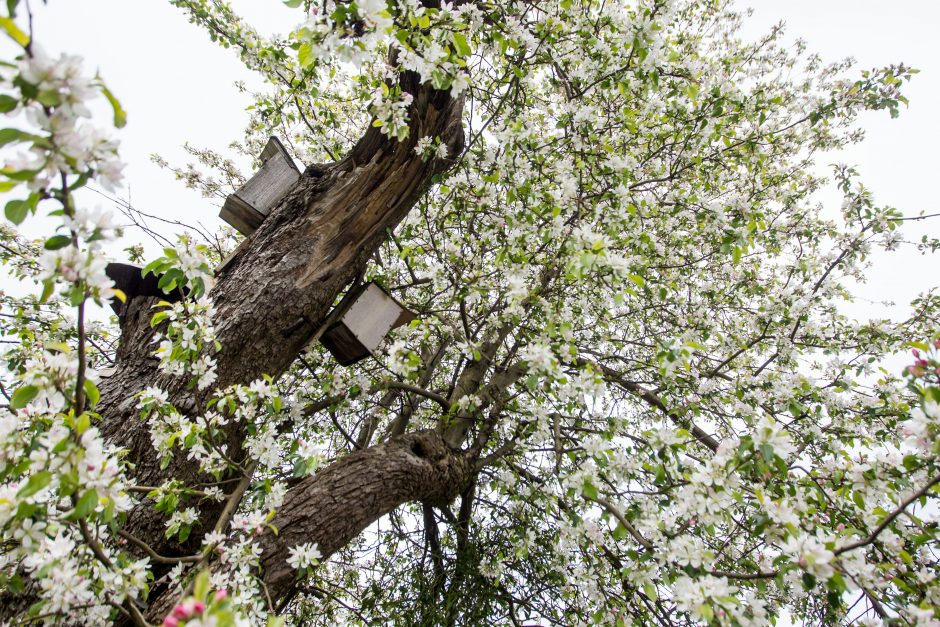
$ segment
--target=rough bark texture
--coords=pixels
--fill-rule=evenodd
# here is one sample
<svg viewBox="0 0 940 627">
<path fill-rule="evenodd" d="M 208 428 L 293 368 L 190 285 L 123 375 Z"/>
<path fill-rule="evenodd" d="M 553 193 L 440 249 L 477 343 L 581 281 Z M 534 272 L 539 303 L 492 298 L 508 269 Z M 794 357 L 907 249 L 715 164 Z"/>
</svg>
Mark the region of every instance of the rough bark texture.
<svg viewBox="0 0 940 627">
<path fill-rule="evenodd" d="M 222 349 L 218 356 L 218 387 L 249 382 L 266 373 L 276 377 L 285 371 L 325 319 L 338 295 L 362 272 L 371 255 L 449 163 L 438 158 L 425 160 L 413 150 L 421 136 L 440 136 L 454 158 L 463 151 L 462 100 L 418 84 L 416 75 L 405 73 L 401 87 L 413 95 L 410 139 L 404 143 L 389 139 L 372 127 L 343 160 L 330 165 L 309 167 L 294 187 L 223 268 L 211 293 L 217 312 L 215 323 Z M 404 502 L 419 499 L 446 499 L 459 492 L 469 470 L 460 453 L 449 450 L 436 435 L 414 433 L 344 458 L 291 490 L 275 522 L 282 535 L 267 542 L 263 562 L 274 599 L 289 593 L 293 580 L 285 565 L 287 547 L 302 541 L 318 541 L 325 556 L 338 549 L 372 522 Z M 159 485 L 170 476 L 192 483 L 200 478 L 197 467 L 179 454 L 167 470 L 161 470 L 145 423 L 138 419 L 135 394 L 154 384 L 168 391 L 171 401 L 183 412 L 197 411 L 201 401 L 180 382 L 161 375 L 152 354 L 154 330 L 148 325 L 155 299 L 139 298 L 126 307 L 116 373 L 102 382 L 99 410 L 103 435 L 126 450 L 137 485 Z M 169 556 L 192 553 L 214 522 L 222 505 L 202 505 L 203 526 L 196 529 L 185 547 L 164 538 L 165 519 L 146 501 L 130 512 L 124 529 L 146 542 L 158 553 Z M 239 460 L 242 435 L 235 426 L 228 434 L 230 456 Z M 155 620 L 167 601 L 164 594 L 147 613 Z"/>
<path fill-rule="evenodd" d="M 279 534 L 266 533 L 262 537 L 263 553 L 261 559 L 263 579 L 272 600 L 285 599 L 294 591 L 298 573 L 288 565 L 289 549 L 301 543 L 315 542 L 325 558 L 345 546 L 371 524 L 403 503 L 417 501 L 434 504 L 446 504 L 466 489 L 473 472 L 473 461 L 467 454 L 452 450 L 436 431 L 419 431 L 395 438 L 382 444 L 352 453 L 298 484 L 272 522 Z M 164 595 L 152 602 L 147 618 L 156 622 L 172 609 L 175 598 L 171 595 Z"/>
<path fill-rule="evenodd" d="M 214 321 L 222 349 L 218 356 L 218 387 L 249 382 L 265 374 L 277 377 L 291 364 L 327 315 L 337 295 L 362 272 L 370 256 L 426 190 L 435 175 L 448 165 L 439 159 L 425 160 L 414 152 L 414 143 L 423 136 L 440 136 L 454 156 L 460 154 L 463 144 L 462 101 L 451 98 L 448 93 L 417 85 L 415 76 L 406 75 L 402 83 L 415 95 L 411 113 L 411 138 L 405 142 L 391 140 L 372 127 L 342 161 L 326 166 L 312 166 L 251 237 L 244 242 L 220 274 L 211 294 L 217 313 Z M 100 412 L 104 419 L 102 430 L 112 441 L 128 450 L 128 460 L 135 465 L 135 481 L 143 485 L 158 485 L 169 475 L 188 481 L 197 478 L 195 465 L 179 459 L 167 470 L 161 470 L 145 424 L 137 418 L 134 394 L 152 384 L 168 389 L 171 401 L 182 411 L 193 411 L 197 406 L 190 390 L 158 374 L 156 360 L 149 356 L 153 348 L 149 318 L 154 299 L 136 299 L 129 305 L 122 327 L 122 339 L 116 373 L 102 384 Z M 145 504 L 130 515 L 126 530 L 149 542 L 158 553 L 172 555 L 184 550 L 163 538 L 163 519 Z M 233 455 L 237 454 L 239 434 L 233 430 L 229 444 Z"/>
<path fill-rule="evenodd" d="M 280 531 L 278 537 L 266 536 L 262 560 L 265 582 L 274 597 L 281 598 L 291 590 L 297 574 L 286 562 L 289 548 L 304 542 L 316 542 L 324 555 L 330 555 L 346 545 L 368 526 L 403 503 L 418 501 L 435 505 L 449 503 L 467 487 L 473 468 L 473 459 L 450 448 L 436 431 L 423 431 L 404 435 L 380 445 L 351 454 L 301 483 L 294 491 L 293 498 L 279 510 L 272 524 Z"/>
</svg>

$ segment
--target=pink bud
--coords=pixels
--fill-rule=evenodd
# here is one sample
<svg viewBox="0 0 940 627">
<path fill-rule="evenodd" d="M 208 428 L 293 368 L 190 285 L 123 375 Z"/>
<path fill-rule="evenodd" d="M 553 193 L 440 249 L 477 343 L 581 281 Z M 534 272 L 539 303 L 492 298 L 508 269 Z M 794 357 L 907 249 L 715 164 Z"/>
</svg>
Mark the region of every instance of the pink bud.
<svg viewBox="0 0 940 627">
<path fill-rule="evenodd" d="M 804 558 L 800 558 L 799 562 L 798 562 L 801 567 L 805 568 L 807 565 L 807 560 Z"/>
<path fill-rule="evenodd" d="M 927 367 L 930 363 L 926 360 L 922 359 L 919 359 L 915 361 L 915 365 L 921 368 Z"/>
<path fill-rule="evenodd" d="M 916 349 L 912 349 L 912 353 L 915 358 L 919 358 L 920 356 L 920 354 L 918 350 Z"/>
<path fill-rule="evenodd" d="M 934 340 L 933 345 L 936 348 L 940 349 L 940 338 Z"/>
<path fill-rule="evenodd" d="M 185 619 L 189 616 L 186 610 L 182 605 L 178 605 L 173 609 L 172 616 L 178 619 Z"/>
<path fill-rule="evenodd" d="M 837 526 L 837 530 L 839 531 L 843 531 L 845 529 L 845 525 L 843 523 L 839 523 Z"/>
<path fill-rule="evenodd" d="M 164 618 L 163 623 L 162 622 L 163 627 L 177 627 L 179 623 L 178 619 L 172 616 L 173 615 L 169 615 Z"/>
<path fill-rule="evenodd" d="M 200 601 L 196 601 L 193 605 L 193 610 L 196 614 L 200 614 L 204 612 L 206 608 L 205 604 L 204 603 Z"/>
<path fill-rule="evenodd" d="M 220 589 L 215 592 L 215 600 L 218 602 L 222 601 L 228 597 L 228 593 L 226 589 Z"/>
</svg>

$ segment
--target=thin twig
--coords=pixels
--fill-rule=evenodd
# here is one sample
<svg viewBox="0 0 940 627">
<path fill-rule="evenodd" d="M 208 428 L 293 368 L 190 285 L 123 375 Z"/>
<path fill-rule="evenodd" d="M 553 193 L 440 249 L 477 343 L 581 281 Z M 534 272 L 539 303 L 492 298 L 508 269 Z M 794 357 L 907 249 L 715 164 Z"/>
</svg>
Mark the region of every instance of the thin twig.
<svg viewBox="0 0 940 627">
<path fill-rule="evenodd" d="M 940 482 L 940 473 L 922 488 L 907 499 L 881 522 L 867 537 L 839 548 L 834 553 L 838 555 L 867 545 L 874 541 L 880 533 L 892 523 L 905 509 L 927 493 L 933 486 Z"/>
<path fill-rule="evenodd" d="M 130 542 L 145 552 L 153 562 L 165 564 L 188 563 L 194 563 L 202 560 L 202 555 L 195 555 L 176 557 L 169 557 L 160 555 L 147 543 L 133 535 L 123 530 L 118 530 L 117 534 L 122 538 Z"/>
<path fill-rule="evenodd" d="M 415 385 L 397 381 L 388 381 L 379 385 L 389 388 L 397 389 L 419 395 L 434 401 L 440 405 L 445 412 L 451 411 L 451 403 L 443 396 Z"/>
<path fill-rule="evenodd" d="M 245 470 L 243 477 L 230 495 L 226 504 L 218 519 L 214 528 L 214 533 L 223 533 L 228 524 L 235 512 L 250 484 L 252 476 L 259 463 L 256 461 L 252 461 Z"/>
<path fill-rule="evenodd" d="M 591 497 L 587 495 L 582 495 L 585 500 L 594 502 L 601 506 L 617 519 L 617 520 L 630 534 L 641 545 L 648 551 L 652 551 L 654 546 L 649 540 L 642 536 L 633 524 L 609 501 L 603 497 Z"/>
</svg>

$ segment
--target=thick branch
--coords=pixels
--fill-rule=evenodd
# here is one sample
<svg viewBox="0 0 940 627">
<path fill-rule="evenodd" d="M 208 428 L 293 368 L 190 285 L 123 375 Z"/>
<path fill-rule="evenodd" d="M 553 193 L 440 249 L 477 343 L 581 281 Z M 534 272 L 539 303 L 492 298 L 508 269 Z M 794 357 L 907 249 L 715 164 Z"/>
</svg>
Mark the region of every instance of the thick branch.
<svg viewBox="0 0 940 627">
<path fill-rule="evenodd" d="M 465 454 L 451 450 L 436 431 L 421 431 L 394 438 L 382 444 L 351 453 L 312 476 L 305 479 L 292 489 L 272 523 L 278 531 L 277 535 L 266 531 L 262 539 L 262 579 L 275 604 L 291 595 L 299 582 L 297 573 L 287 562 L 290 549 L 298 544 L 315 543 L 325 559 L 346 545 L 379 518 L 406 502 L 423 502 L 432 505 L 444 505 L 467 489 L 473 473 L 473 459 Z M 172 607 L 176 595 L 166 593 L 152 604 L 147 616 L 152 620 L 162 618 Z"/>
</svg>

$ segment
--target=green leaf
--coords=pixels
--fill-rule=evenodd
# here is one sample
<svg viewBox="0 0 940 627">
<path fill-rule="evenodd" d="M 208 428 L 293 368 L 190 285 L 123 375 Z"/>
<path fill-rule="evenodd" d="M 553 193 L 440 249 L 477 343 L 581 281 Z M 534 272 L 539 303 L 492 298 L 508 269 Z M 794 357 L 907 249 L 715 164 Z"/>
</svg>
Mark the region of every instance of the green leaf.
<svg viewBox="0 0 940 627">
<path fill-rule="evenodd" d="M 30 206 L 28 202 L 21 200 L 10 200 L 5 206 L 5 215 L 7 219 L 14 224 L 18 225 L 22 223 L 30 209 Z"/>
<path fill-rule="evenodd" d="M 57 250 L 65 247 L 71 244 L 72 240 L 68 235 L 60 234 L 51 237 L 46 240 L 43 247 L 48 250 Z"/>
<path fill-rule="evenodd" d="M 91 421 L 90 414 L 84 411 L 78 418 L 77 423 L 76 421 L 75 429 L 78 435 L 82 435 L 90 426 Z"/>
<path fill-rule="evenodd" d="M 87 518 L 94 510 L 98 503 L 98 496 L 95 489 L 90 489 L 85 492 L 78 501 L 74 509 L 69 514 L 64 517 L 68 520 L 77 520 Z"/>
<path fill-rule="evenodd" d="M 155 327 L 162 322 L 168 317 L 168 313 L 164 311 L 160 311 L 155 313 L 151 319 L 150 324 L 151 328 Z"/>
<path fill-rule="evenodd" d="M 55 288 L 55 284 L 52 279 L 48 279 L 43 281 L 43 290 L 39 300 L 40 303 L 46 303 L 53 293 Z"/>
<path fill-rule="evenodd" d="M 193 596 L 198 599 L 206 599 L 211 589 L 211 583 L 209 577 L 208 571 L 203 570 L 195 578 L 193 590 Z"/>
<path fill-rule="evenodd" d="M 161 276 L 158 282 L 158 286 L 163 292 L 168 294 L 174 290 L 177 286 L 185 283 L 185 276 L 181 270 L 177 268 L 172 268 Z"/>
<path fill-rule="evenodd" d="M 292 8 L 298 8 L 302 6 L 303 0 L 283 0 L 284 3 L 287 7 Z"/>
<path fill-rule="evenodd" d="M 40 471 L 29 477 L 26 484 L 18 491 L 17 498 L 26 498 L 35 494 L 50 484 L 52 477 L 52 473 L 48 471 Z"/>
<path fill-rule="evenodd" d="M 8 95 L 2 94 L 4 95 L 0 95 L 0 113 L 7 113 L 15 109 L 19 102 L 19 100 Z"/>
<path fill-rule="evenodd" d="M 702 604 L 698 609 L 699 614 L 704 618 L 706 622 L 711 622 L 714 618 L 714 614 L 713 610 L 710 605 L 706 604 Z"/>
<path fill-rule="evenodd" d="M 903 562 L 909 566 L 913 566 L 914 564 L 912 556 L 905 550 L 901 549 L 899 554 Z"/>
<path fill-rule="evenodd" d="M 141 272 L 142 277 L 144 277 L 151 273 L 158 275 L 162 273 L 170 265 L 166 263 L 166 260 L 161 258 L 153 261 L 144 267 Z"/>
<path fill-rule="evenodd" d="M 22 385 L 14 391 L 10 404 L 11 409 L 20 409 L 24 407 L 37 396 L 39 390 L 36 386 L 30 385 Z"/>
<path fill-rule="evenodd" d="M 58 493 L 62 496 L 70 496 L 80 488 L 78 471 L 74 469 L 68 473 L 60 474 L 59 479 Z"/>
<path fill-rule="evenodd" d="M 88 399 L 90 406 L 93 407 L 97 404 L 100 396 L 100 394 L 95 384 L 90 380 L 86 379 L 83 384 L 86 396 Z"/>
<path fill-rule="evenodd" d="M 596 487 L 591 482 L 587 481 L 582 485 L 582 491 L 583 495 L 589 499 L 594 500 L 598 498 L 598 491 Z"/>
<path fill-rule="evenodd" d="M 472 51 L 464 35 L 458 32 L 453 32 L 452 37 L 456 50 L 461 57 L 469 57 Z"/>
<path fill-rule="evenodd" d="M 6 128 L 4 129 L 0 129 L 0 146 L 15 142 L 26 141 L 35 137 L 31 134 L 21 130 L 13 128 Z"/>
<path fill-rule="evenodd" d="M 13 180 L 20 181 L 29 181 L 36 177 L 40 170 L 17 170 L 10 167 L 3 167 L 0 171 L 3 175 Z"/>
<path fill-rule="evenodd" d="M 21 595 L 25 590 L 25 584 L 22 578 L 17 575 L 13 575 L 8 578 L 4 577 L 0 582 L 6 587 L 15 595 Z"/>
<path fill-rule="evenodd" d="M 55 107 L 62 104 L 61 95 L 57 90 L 46 90 L 38 93 L 37 100 L 42 104 L 48 107 Z"/>
<path fill-rule="evenodd" d="M 33 617 L 37 616 L 42 612 L 46 605 L 46 601 L 41 600 L 36 602 L 29 606 L 27 613 L 28 616 Z"/>
<path fill-rule="evenodd" d="M 20 45 L 24 47 L 30 43 L 30 39 L 15 23 L 12 19 L 0 17 L 0 25 L 10 38 Z"/>
<path fill-rule="evenodd" d="M 628 533 L 626 529 L 622 524 L 618 523 L 614 530 L 613 529 L 612 536 L 617 540 L 623 540 L 628 537 Z"/>
<path fill-rule="evenodd" d="M 830 590 L 841 593 L 849 589 L 840 573 L 834 572 L 830 578 L 826 583 L 827 586 Z"/>
<path fill-rule="evenodd" d="M 303 68 L 307 68 L 311 65 L 313 61 L 312 52 L 312 48 L 310 44 L 305 43 L 300 46 L 298 53 L 298 61 Z"/>
<path fill-rule="evenodd" d="M 803 585 L 805 590 L 809 591 L 813 590 L 816 584 L 816 577 L 808 572 L 802 572 L 802 579 Z"/>
<path fill-rule="evenodd" d="M 113 123 L 116 128 L 122 128 L 126 125 L 127 119 L 126 113 L 118 100 L 108 88 L 104 84 L 100 84 L 100 88 L 103 94 L 110 104 L 113 110 Z"/>
</svg>

